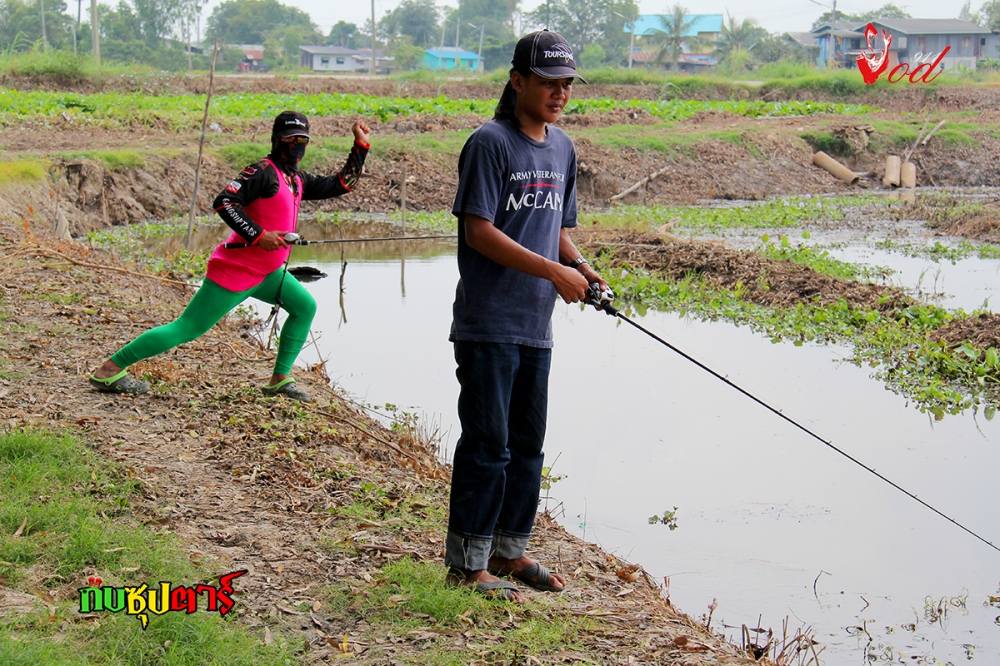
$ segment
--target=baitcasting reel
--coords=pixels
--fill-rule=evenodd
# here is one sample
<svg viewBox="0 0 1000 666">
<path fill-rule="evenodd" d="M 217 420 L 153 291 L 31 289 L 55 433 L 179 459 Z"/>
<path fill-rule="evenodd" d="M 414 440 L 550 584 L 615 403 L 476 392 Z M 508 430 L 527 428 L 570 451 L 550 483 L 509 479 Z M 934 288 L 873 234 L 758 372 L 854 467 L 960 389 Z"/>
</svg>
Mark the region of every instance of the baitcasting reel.
<svg viewBox="0 0 1000 666">
<path fill-rule="evenodd" d="M 588 304 L 593 305 L 596 309 L 605 311 L 609 315 L 617 315 L 617 311 L 612 305 L 614 294 L 610 287 L 602 290 L 599 282 L 594 282 L 589 285 L 585 302 Z"/>
</svg>

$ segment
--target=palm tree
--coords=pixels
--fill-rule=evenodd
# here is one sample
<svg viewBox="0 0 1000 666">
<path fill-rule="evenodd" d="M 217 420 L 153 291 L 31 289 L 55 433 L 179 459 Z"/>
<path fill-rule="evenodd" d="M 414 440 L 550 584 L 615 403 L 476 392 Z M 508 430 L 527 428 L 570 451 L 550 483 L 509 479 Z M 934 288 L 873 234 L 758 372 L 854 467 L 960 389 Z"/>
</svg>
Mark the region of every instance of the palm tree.
<svg viewBox="0 0 1000 666">
<path fill-rule="evenodd" d="M 679 5 L 673 5 L 670 15 L 664 15 L 660 17 L 662 28 L 657 28 L 653 36 L 655 43 L 658 47 L 656 61 L 661 63 L 668 54 L 670 57 L 671 69 L 676 71 L 685 42 L 690 42 L 686 35 L 694 23 L 694 19 L 690 18 L 687 9 Z"/>
<path fill-rule="evenodd" d="M 744 51 L 748 52 L 760 41 L 762 34 L 767 35 L 765 31 L 754 23 L 754 19 L 745 19 L 739 22 L 729 13 L 728 21 L 724 22 L 721 32 L 717 40 L 715 49 L 720 61 L 725 59 L 729 54 L 735 51 Z"/>
</svg>

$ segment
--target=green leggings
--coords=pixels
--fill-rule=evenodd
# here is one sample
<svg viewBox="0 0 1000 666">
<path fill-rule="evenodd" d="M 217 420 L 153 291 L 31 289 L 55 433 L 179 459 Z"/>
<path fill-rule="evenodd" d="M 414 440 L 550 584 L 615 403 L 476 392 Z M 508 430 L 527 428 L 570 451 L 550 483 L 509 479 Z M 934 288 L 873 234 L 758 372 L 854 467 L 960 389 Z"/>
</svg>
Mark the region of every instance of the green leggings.
<svg viewBox="0 0 1000 666">
<path fill-rule="evenodd" d="M 281 304 L 289 316 L 282 327 L 274 370 L 275 374 L 288 375 L 295 360 L 305 343 L 316 309 L 316 301 L 293 275 L 287 273 L 282 284 L 282 268 L 270 273 L 258 286 L 245 291 L 231 292 L 206 278 L 179 318 L 168 324 L 148 330 L 116 352 L 110 359 L 123 369 L 139 361 L 156 355 L 201 336 L 238 305 L 250 297 L 272 304 L 276 302 L 280 285 Z"/>
</svg>

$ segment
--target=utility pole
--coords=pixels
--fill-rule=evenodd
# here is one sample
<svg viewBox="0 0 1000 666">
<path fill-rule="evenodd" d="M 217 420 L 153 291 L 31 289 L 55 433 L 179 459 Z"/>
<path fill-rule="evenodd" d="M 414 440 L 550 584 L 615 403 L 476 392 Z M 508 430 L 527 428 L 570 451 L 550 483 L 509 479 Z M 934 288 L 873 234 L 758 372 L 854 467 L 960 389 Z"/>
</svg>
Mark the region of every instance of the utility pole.
<svg viewBox="0 0 1000 666">
<path fill-rule="evenodd" d="M 77 55 L 78 50 L 79 32 L 81 21 L 82 4 L 82 0 L 78 0 L 78 9 L 76 21 L 74 29 L 74 39 L 73 43 L 74 47 L 74 55 Z"/>
<path fill-rule="evenodd" d="M 40 11 L 41 15 L 41 28 L 43 51 L 47 50 L 48 44 L 46 30 L 44 0 L 39 0 Z"/>
<path fill-rule="evenodd" d="M 92 38 L 92 46 L 94 58 L 97 65 L 100 66 L 101 62 L 100 35 L 100 23 L 97 0 L 91 0 L 91 16 Z"/>
<path fill-rule="evenodd" d="M 370 39 L 371 49 L 370 75 L 374 76 L 376 72 L 376 56 L 375 52 L 376 42 L 375 1 L 376 0 L 371 0 L 371 41 Z"/>
<path fill-rule="evenodd" d="M 632 69 L 633 67 L 634 41 L 635 43 L 635 22 L 633 22 L 630 32 L 629 50 L 628 59 L 628 69 Z"/>
<path fill-rule="evenodd" d="M 456 10 L 456 24 L 455 47 L 458 48 L 459 46 L 459 40 L 461 20 L 460 9 L 460 3 L 459 6 Z"/>
<path fill-rule="evenodd" d="M 480 34 L 479 45 L 477 55 L 478 72 L 484 72 L 484 64 L 482 60 L 482 52 L 484 35 L 485 23 L 480 26 Z"/>
<path fill-rule="evenodd" d="M 485 22 L 479 26 L 469 23 L 468 26 L 474 28 L 479 27 L 480 31 L 479 46 L 477 56 L 477 71 L 481 73 L 484 69 L 482 59 L 482 51 L 484 34 Z"/>
</svg>

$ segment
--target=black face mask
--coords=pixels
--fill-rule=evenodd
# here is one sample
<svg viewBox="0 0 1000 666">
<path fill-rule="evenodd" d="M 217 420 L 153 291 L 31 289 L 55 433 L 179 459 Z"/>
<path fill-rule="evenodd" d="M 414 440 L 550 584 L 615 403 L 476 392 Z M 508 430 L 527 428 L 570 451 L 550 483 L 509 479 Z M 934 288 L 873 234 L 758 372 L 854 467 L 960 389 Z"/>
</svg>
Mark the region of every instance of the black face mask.
<svg viewBox="0 0 1000 666">
<path fill-rule="evenodd" d="M 307 144 L 291 144 L 278 140 L 272 142 L 272 153 L 278 160 L 281 165 L 292 170 L 296 170 L 304 156 Z"/>
</svg>

